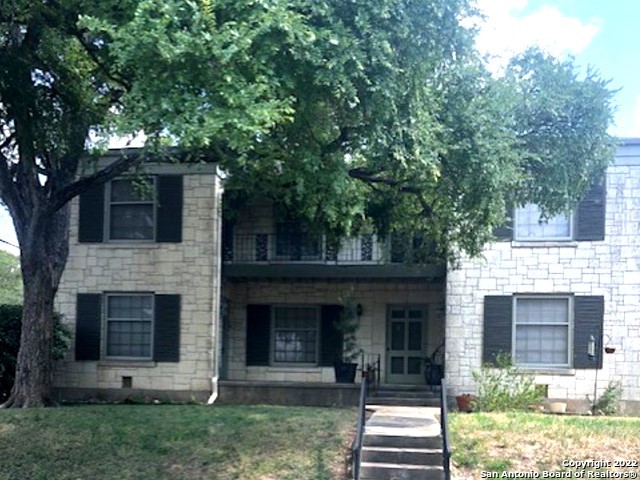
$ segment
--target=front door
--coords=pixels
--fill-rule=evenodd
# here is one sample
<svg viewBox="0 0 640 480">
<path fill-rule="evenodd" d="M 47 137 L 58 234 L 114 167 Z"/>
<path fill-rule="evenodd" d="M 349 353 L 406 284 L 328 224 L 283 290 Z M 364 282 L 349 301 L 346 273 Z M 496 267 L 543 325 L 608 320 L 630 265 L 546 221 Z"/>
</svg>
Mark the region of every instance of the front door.
<svg viewBox="0 0 640 480">
<path fill-rule="evenodd" d="M 427 307 L 423 305 L 397 305 L 388 307 L 387 336 L 387 381 L 391 383 L 424 384 L 423 366 L 426 354 L 425 347 L 427 342 L 426 333 Z"/>
</svg>

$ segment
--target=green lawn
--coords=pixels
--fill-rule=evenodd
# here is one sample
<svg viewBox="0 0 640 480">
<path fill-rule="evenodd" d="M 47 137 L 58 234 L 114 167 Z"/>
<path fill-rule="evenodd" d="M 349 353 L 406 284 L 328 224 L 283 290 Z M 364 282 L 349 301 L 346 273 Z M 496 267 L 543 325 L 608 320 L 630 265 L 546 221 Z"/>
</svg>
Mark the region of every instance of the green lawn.
<svg viewBox="0 0 640 480">
<path fill-rule="evenodd" d="M 564 461 L 606 460 L 612 462 L 612 468 L 600 468 L 599 472 L 616 471 L 640 472 L 637 467 L 619 468 L 614 465 L 615 460 L 622 460 L 637 464 L 640 460 L 640 418 L 561 416 L 536 413 L 513 412 L 509 413 L 495 413 L 451 414 L 450 419 L 451 443 L 453 454 L 454 472 L 460 477 L 481 478 L 481 472 L 492 471 L 497 472 L 558 471 L 575 470 L 562 465 Z"/>
<path fill-rule="evenodd" d="M 347 449 L 356 420 L 356 410 L 300 407 L 250 406 L 107 405 L 66 407 L 32 410 L 0 410 L 0 480 L 111 479 L 218 479 L 267 480 L 344 479 Z"/>
</svg>

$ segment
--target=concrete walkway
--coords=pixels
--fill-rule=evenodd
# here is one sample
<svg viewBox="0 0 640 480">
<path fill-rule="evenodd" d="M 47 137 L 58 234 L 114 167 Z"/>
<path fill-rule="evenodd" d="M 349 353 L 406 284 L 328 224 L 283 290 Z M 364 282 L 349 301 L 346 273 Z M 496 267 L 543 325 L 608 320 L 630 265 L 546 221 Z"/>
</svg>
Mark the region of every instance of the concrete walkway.
<svg viewBox="0 0 640 480">
<path fill-rule="evenodd" d="M 443 479 L 442 458 L 442 443 L 440 423 L 436 416 L 440 408 L 428 407 L 384 406 L 366 406 L 374 412 L 365 423 L 361 468 L 361 479 L 382 480 L 439 480 Z"/>
</svg>

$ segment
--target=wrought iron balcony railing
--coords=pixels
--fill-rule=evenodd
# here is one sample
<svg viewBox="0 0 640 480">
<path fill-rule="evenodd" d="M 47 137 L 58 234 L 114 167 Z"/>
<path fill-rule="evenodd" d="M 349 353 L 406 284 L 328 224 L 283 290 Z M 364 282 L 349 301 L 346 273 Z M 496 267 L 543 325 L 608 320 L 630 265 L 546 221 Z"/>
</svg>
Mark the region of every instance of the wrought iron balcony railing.
<svg viewBox="0 0 640 480">
<path fill-rule="evenodd" d="M 236 234 L 227 236 L 223 242 L 223 260 L 228 263 L 289 263 L 338 264 L 371 264 L 400 263 L 406 260 L 406 249 L 392 241 L 379 241 L 375 235 L 364 235 L 343 240 L 338 248 L 332 247 L 322 235 L 301 234 L 295 235 L 279 235 L 267 233 L 257 233 L 253 234 Z"/>
</svg>

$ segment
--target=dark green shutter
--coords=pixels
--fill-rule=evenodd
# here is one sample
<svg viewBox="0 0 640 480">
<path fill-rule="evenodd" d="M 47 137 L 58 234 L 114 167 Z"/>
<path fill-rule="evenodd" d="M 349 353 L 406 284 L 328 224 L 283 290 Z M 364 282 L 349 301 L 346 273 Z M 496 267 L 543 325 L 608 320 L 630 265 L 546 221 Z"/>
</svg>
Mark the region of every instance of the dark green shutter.
<svg viewBox="0 0 640 480">
<path fill-rule="evenodd" d="M 343 342 L 343 338 L 340 332 L 336 329 L 334 324 L 338 320 L 343 308 L 341 305 L 325 305 L 321 307 L 320 349 L 319 366 L 332 366 L 337 361 L 342 360 Z"/>
<path fill-rule="evenodd" d="M 605 211 L 606 201 L 605 184 L 604 179 L 595 184 L 585 195 L 578 205 L 575 220 L 576 224 L 575 226 L 576 230 L 575 239 L 579 241 L 586 241 L 590 240 L 597 241 L 604 240 L 605 236 Z"/>
<path fill-rule="evenodd" d="M 501 353 L 512 354 L 512 334 L 513 296 L 485 296 L 484 303 L 483 353 L 483 363 L 493 363 L 497 354 Z"/>
<path fill-rule="evenodd" d="M 105 194 L 104 183 L 93 187 L 80 195 L 79 200 L 79 221 L 78 240 L 82 243 L 95 243 L 104 241 L 104 208 Z"/>
<path fill-rule="evenodd" d="M 576 296 L 574 300 L 574 318 L 573 341 L 573 368 L 594 368 L 597 364 L 597 368 L 602 368 L 602 352 L 603 348 L 602 341 L 603 336 L 604 300 L 604 296 Z M 596 360 L 591 360 L 587 354 L 588 344 L 592 334 L 596 340 Z"/>
<path fill-rule="evenodd" d="M 269 365 L 270 355 L 271 319 L 271 307 L 268 305 L 247 305 L 246 344 L 246 366 L 260 366 Z"/>
<path fill-rule="evenodd" d="M 183 177 L 175 175 L 162 175 L 157 177 L 157 194 L 158 202 L 156 214 L 157 223 L 156 232 L 156 242 L 182 242 L 183 206 Z"/>
<path fill-rule="evenodd" d="M 509 241 L 513 239 L 514 227 L 514 210 L 510 209 L 507 213 L 505 222 L 501 225 L 494 228 L 493 233 L 497 240 L 502 241 Z"/>
<path fill-rule="evenodd" d="M 102 319 L 102 294 L 77 294 L 76 315 L 75 355 L 76 361 L 91 360 L 100 360 L 100 338 Z"/>
<path fill-rule="evenodd" d="M 153 350 L 153 360 L 159 362 L 180 362 L 180 295 L 159 294 L 155 296 L 155 308 Z"/>
</svg>

